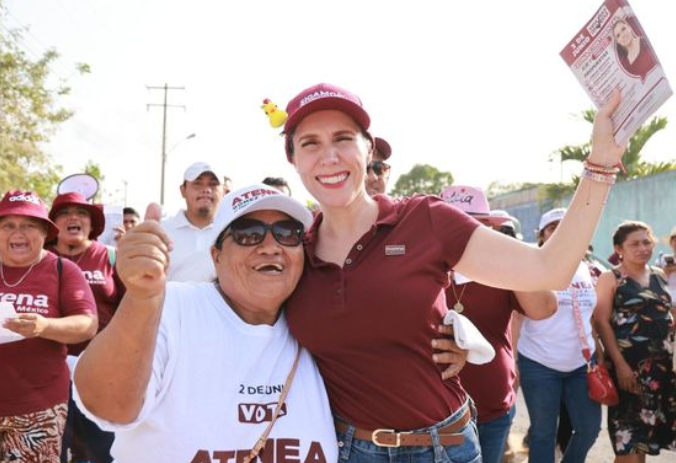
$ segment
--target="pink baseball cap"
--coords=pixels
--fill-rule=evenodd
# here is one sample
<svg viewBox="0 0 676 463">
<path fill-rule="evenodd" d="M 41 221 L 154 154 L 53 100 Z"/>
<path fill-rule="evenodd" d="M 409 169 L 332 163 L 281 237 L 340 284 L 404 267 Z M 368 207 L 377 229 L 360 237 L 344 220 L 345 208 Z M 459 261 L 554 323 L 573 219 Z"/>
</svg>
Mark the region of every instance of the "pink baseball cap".
<svg viewBox="0 0 676 463">
<path fill-rule="evenodd" d="M 484 192 L 479 188 L 467 186 L 448 186 L 442 192 L 441 196 L 443 200 L 456 207 L 471 216 L 485 223 L 492 225 L 500 225 L 510 220 L 508 217 L 491 215 L 490 207 Z"/>
<path fill-rule="evenodd" d="M 6 193 L 0 203 L 0 217 L 13 216 L 18 216 L 29 217 L 41 220 L 47 227 L 47 233 L 46 242 L 52 241 L 58 236 L 59 230 L 53 222 L 49 219 L 47 209 L 43 201 L 34 192 L 26 191 L 13 190 Z"/>
<path fill-rule="evenodd" d="M 335 110 L 343 112 L 352 118 L 363 130 L 367 131 L 370 125 L 370 118 L 358 96 L 345 89 L 326 83 L 320 83 L 302 91 L 289 102 L 286 108 L 288 118 L 284 126 L 285 144 L 287 158 L 291 163 L 291 134 L 303 119 L 314 112 L 325 110 Z"/>
</svg>

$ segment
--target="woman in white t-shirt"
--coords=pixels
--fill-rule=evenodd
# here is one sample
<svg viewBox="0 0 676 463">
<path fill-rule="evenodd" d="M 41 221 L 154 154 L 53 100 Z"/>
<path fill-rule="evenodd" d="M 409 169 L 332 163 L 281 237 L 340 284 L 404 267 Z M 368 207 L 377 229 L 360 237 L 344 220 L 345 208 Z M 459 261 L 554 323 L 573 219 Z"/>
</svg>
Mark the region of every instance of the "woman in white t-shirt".
<svg viewBox="0 0 676 463">
<path fill-rule="evenodd" d="M 531 421 L 529 440 L 529 460 L 541 463 L 553 463 L 555 458 L 555 442 L 561 401 L 566 404 L 574 431 L 562 459 L 563 463 L 583 462 L 599 434 L 601 419 L 601 406 L 589 398 L 586 380 L 586 361 L 582 354 L 582 347 L 573 306 L 574 299 L 579 308 L 588 346 L 594 351 L 594 341 L 592 337 L 591 317 L 596 305 L 596 295 L 591 275 L 587 265 L 581 262 L 568 288 L 557 292 L 559 309 L 552 317 L 542 320 L 524 319 L 518 343 L 518 363 L 521 385 Z M 539 245 L 543 244 L 554 232 L 567 210 L 561 208 L 549 211 L 541 217 L 539 229 Z"/>
</svg>

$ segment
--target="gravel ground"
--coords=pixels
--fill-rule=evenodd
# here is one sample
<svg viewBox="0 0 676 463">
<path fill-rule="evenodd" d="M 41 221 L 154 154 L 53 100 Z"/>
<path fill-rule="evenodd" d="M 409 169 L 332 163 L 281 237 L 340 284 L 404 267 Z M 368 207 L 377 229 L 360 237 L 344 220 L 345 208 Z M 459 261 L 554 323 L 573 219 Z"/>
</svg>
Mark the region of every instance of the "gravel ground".
<svg viewBox="0 0 676 463">
<path fill-rule="evenodd" d="M 511 462 L 516 463 L 523 463 L 528 462 L 528 457 L 527 450 L 521 447 L 521 443 L 529 424 L 528 416 L 526 406 L 521 392 L 519 392 L 517 404 L 517 411 L 510 435 L 510 443 L 514 452 Z M 596 442 L 589 453 L 586 461 L 589 463 L 613 463 L 614 457 L 606 427 L 606 409 L 604 408 L 602 423 L 602 429 Z M 662 451 L 660 455 L 646 458 L 646 463 L 676 463 L 676 453 L 666 451 Z"/>
</svg>

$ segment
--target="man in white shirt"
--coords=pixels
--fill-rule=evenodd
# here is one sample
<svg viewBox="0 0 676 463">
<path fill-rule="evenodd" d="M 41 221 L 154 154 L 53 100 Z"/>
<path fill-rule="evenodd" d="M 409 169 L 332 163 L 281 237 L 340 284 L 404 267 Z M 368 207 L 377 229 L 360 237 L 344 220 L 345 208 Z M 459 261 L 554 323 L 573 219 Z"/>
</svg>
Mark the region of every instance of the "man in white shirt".
<svg viewBox="0 0 676 463">
<path fill-rule="evenodd" d="M 162 221 L 161 225 L 173 243 L 173 249 L 170 255 L 170 264 L 167 275 L 168 281 L 186 281 L 201 282 L 213 280 L 216 275 L 210 253 L 210 248 L 221 229 L 218 223 L 217 212 L 224 193 L 221 177 L 209 164 L 203 162 L 196 162 L 187 168 L 184 174 L 184 182 L 180 187 L 181 194 L 186 202 L 186 209 L 180 211 L 174 216 Z"/>
</svg>

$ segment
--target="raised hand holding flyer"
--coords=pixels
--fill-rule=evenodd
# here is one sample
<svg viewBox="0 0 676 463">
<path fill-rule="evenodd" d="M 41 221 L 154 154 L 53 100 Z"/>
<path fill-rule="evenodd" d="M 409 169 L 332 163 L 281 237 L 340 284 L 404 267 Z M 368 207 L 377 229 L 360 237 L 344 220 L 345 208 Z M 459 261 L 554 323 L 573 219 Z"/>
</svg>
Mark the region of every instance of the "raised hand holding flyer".
<svg viewBox="0 0 676 463">
<path fill-rule="evenodd" d="M 560 53 L 587 92 L 597 108 L 601 107 L 607 100 L 614 89 L 619 88 L 622 95 L 622 103 L 613 116 L 615 131 L 615 139 L 619 144 L 629 139 L 634 133 L 673 93 L 662 67 L 644 31 L 626 0 L 606 0 L 591 19 L 578 33 Z"/>
</svg>

